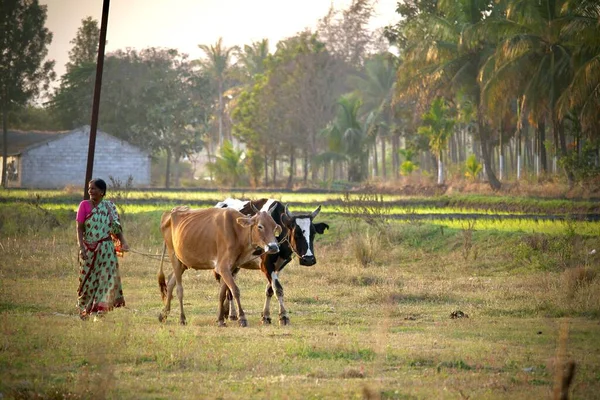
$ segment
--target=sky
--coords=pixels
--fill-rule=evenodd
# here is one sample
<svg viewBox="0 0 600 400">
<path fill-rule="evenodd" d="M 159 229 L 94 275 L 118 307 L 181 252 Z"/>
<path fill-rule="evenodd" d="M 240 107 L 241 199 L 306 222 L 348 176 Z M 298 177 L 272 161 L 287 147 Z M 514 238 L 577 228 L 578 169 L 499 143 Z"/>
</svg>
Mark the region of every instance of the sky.
<svg viewBox="0 0 600 400">
<path fill-rule="evenodd" d="M 110 4 L 105 53 L 119 49 L 132 48 L 139 50 L 149 47 L 165 47 L 177 49 L 193 58 L 199 58 L 203 54 L 197 44 L 214 45 L 221 36 L 225 46 L 244 45 L 267 38 L 273 47 L 280 40 L 293 36 L 307 28 L 314 30 L 319 19 L 325 16 L 331 5 L 336 9 L 346 9 L 353 0 L 144 0 L 111 0 Z M 75 37 L 82 20 L 89 16 L 97 20 L 100 26 L 103 4 L 103 0 L 40 0 L 40 4 L 48 5 L 46 27 L 54 34 L 47 59 L 56 60 L 55 71 L 59 78 L 65 71 L 65 65 L 68 61 L 68 53 L 72 46 L 70 42 Z M 375 5 L 376 13 L 371 22 L 371 28 L 377 28 L 397 22 L 400 18 L 395 12 L 397 0 L 378 0 Z"/>
</svg>

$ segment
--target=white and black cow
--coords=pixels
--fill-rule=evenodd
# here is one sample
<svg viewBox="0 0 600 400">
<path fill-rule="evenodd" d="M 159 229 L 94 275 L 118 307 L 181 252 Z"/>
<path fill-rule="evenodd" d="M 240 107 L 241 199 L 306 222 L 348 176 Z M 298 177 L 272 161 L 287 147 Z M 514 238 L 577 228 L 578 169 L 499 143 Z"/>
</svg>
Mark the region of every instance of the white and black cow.
<svg viewBox="0 0 600 400">
<path fill-rule="evenodd" d="M 248 216 L 256 214 L 253 208 L 263 211 L 272 210 L 271 215 L 276 223 L 282 227 L 282 233 L 277 237 L 279 244 L 279 252 L 275 254 L 261 254 L 260 270 L 265 274 L 268 281 L 266 288 L 266 297 L 261 320 L 263 324 L 271 324 L 270 309 L 270 302 L 274 292 L 279 302 L 279 325 L 287 325 L 290 321 L 284 306 L 284 291 L 279 279 L 279 274 L 292 259 L 295 254 L 298 258 L 300 265 L 309 266 L 315 265 L 317 261 L 314 251 L 313 243 L 316 233 L 321 234 L 330 227 L 325 223 L 313 223 L 314 218 L 318 215 L 321 206 L 317 207 L 312 213 L 291 213 L 287 207 L 277 200 L 265 199 L 246 201 L 229 198 L 214 206 L 218 208 L 233 208 Z M 227 290 L 226 298 L 221 300 L 229 303 L 229 318 L 235 320 L 237 317 L 234 303 L 230 301 L 232 297 Z M 252 264 L 248 264 L 247 268 L 252 268 Z"/>
</svg>

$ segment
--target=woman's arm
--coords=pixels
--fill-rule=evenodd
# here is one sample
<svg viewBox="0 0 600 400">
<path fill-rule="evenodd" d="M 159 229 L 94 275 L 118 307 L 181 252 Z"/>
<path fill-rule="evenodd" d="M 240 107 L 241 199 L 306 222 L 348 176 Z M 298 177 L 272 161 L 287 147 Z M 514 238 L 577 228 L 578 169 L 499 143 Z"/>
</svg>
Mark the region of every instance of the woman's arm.
<svg viewBox="0 0 600 400">
<path fill-rule="evenodd" d="M 76 224 L 77 236 L 77 240 L 80 250 L 80 254 L 83 259 L 86 259 L 87 255 L 87 249 L 86 249 L 83 237 L 84 229 L 84 223 L 82 222 L 78 222 L 77 220 Z"/>
<path fill-rule="evenodd" d="M 129 251 L 129 246 L 122 232 L 121 230 L 121 232 L 116 235 L 116 236 L 119 240 L 121 244 L 121 250 L 124 251 Z"/>
</svg>

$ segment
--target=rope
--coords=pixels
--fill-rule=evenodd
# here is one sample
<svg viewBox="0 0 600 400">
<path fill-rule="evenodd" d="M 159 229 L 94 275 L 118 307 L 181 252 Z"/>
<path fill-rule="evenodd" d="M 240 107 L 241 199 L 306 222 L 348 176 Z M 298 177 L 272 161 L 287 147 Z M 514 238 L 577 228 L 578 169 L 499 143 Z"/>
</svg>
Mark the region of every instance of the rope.
<svg viewBox="0 0 600 400">
<path fill-rule="evenodd" d="M 137 254 L 150 258 L 154 259 L 159 260 L 166 258 L 168 258 L 167 257 L 160 254 L 156 254 L 140 252 L 130 248 L 129 251 L 129 252 Z"/>
</svg>

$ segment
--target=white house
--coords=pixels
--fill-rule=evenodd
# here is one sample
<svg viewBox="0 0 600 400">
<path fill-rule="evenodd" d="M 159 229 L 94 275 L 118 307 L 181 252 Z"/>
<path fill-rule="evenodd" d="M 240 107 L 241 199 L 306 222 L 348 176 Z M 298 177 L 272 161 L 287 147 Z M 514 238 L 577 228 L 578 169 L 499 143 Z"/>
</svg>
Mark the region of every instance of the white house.
<svg viewBox="0 0 600 400">
<path fill-rule="evenodd" d="M 12 187 L 37 188 L 63 188 L 70 185 L 83 185 L 86 175 L 90 129 L 87 125 L 72 131 L 54 132 L 42 132 L 8 131 L 7 171 L 9 176 L 8 184 Z M 96 136 L 94 160 L 92 178 L 101 178 L 110 184 L 110 177 L 125 184 L 131 175 L 133 187 L 149 186 L 151 165 L 149 153 L 125 141 L 98 130 Z M 2 167 L 2 148 L 0 140 L 0 171 Z"/>
</svg>

